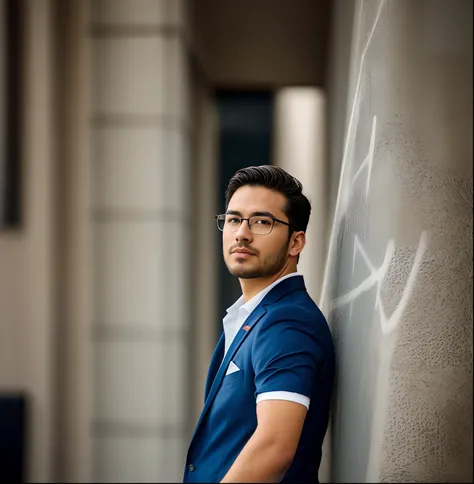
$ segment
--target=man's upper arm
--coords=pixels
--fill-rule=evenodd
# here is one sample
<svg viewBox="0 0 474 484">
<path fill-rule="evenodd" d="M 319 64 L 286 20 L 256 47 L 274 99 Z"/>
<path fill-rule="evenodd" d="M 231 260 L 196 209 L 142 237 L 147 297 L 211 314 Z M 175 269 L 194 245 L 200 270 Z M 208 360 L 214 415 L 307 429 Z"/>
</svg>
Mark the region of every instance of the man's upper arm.
<svg viewBox="0 0 474 484">
<path fill-rule="evenodd" d="M 307 411 L 305 406 L 291 401 L 277 400 L 266 400 L 257 404 L 257 419 L 258 423 L 256 433 L 261 438 L 265 441 L 275 446 L 281 458 L 291 463 L 298 445 Z"/>
<path fill-rule="evenodd" d="M 318 372 L 318 366 L 320 362 L 320 357 L 317 339 L 315 333 L 303 323 L 298 321 L 277 321 L 261 327 L 253 346 L 252 353 L 252 362 L 255 375 L 256 396 L 271 392 L 290 392 L 302 395 L 310 399 Z"/>
</svg>

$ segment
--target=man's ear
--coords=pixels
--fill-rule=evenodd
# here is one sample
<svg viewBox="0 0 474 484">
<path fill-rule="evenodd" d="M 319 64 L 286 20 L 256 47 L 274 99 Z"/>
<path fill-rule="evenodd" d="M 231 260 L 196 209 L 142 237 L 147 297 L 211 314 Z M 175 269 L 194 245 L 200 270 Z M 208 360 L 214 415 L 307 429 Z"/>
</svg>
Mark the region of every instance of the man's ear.
<svg viewBox="0 0 474 484">
<path fill-rule="evenodd" d="M 291 237 L 289 248 L 289 255 L 293 256 L 297 256 L 300 254 L 304 247 L 306 243 L 306 239 L 305 232 L 301 231 L 297 231 L 299 232 L 294 232 Z"/>
</svg>

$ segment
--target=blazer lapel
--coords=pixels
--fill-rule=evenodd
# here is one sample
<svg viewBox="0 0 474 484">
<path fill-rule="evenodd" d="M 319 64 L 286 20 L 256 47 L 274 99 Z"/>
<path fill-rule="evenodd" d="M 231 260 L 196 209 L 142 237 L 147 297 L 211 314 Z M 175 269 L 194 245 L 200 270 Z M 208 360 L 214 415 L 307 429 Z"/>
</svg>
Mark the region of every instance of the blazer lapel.
<svg viewBox="0 0 474 484">
<path fill-rule="evenodd" d="M 233 357 L 252 329 L 252 328 L 266 312 L 266 308 L 260 304 L 252 313 L 243 324 L 236 335 L 223 360 L 212 383 L 208 392 L 206 390 L 206 400 L 198 422 L 195 429 L 193 437 L 196 433 L 200 425 L 211 405 L 215 397 L 225 375 L 228 366 Z M 215 365 L 214 357 L 222 340 L 220 340 L 213 357 L 212 363 L 211 367 Z M 206 387 L 210 380 L 211 372 L 209 371 L 208 376 L 208 380 Z M 223 346 L 221 350 L 223 353 Z"/>
<path fill-rule="evenodd" d="M 253 326 L 265 313 L 267 309 L 260 304 L 252 313 L 243 324 L 237 333 L 223 360 L 222 364 L 219 369 L 210 390 L 206 403 L 207 407 L 211 404 L 224 377 L 230 362 L 239 348 L 250 332 Z"/>
<path fill-rule="evenodd" d="M 205 400 L 206 400 L 217 372 L 224 356 L 225 338 L 224 332 L 222 332 L 213 354 L 210 365 L 207 377 L 205 389 Z"/>
</svg>

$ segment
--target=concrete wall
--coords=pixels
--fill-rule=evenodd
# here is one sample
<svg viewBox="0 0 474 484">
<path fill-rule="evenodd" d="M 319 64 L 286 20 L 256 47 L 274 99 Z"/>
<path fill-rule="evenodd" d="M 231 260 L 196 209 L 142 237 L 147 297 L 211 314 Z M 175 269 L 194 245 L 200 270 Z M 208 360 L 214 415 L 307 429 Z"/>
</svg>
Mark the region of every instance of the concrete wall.
<svg viewBox="0 0 474 484">
<path fill-rule="evenodd" d="M 53 61 L 51 38 L 52 13 L 51 2 L 47 0 L 28 1 L 25 10 L 25 56 L 23 60 L 25 68 L 23 130 L 23 167 L 22 205 L 24 209 L 22 224 L 19 229 L 0 231 L 0 391 L 24 391 L 28 396 L 27 471 L 26 478 L 33 482 L 47 482 L 52 479 L 55 450 L 53 439 L 55 419 L 55 342 L 57 326 L 56 310 L 54 305 L 57 267 L 54 255 L 57 248 L 56 185 L 55 160 L 53 142 L 53 116 L 54 107 L 51 76 Z"/>
<path fill-rule="evenodd" d="M 356 2 L 350 83 L 348 87 L 349 105 L 340 182 L 321 302 L 330 322 L 338 353 L 338 373 L 331 430 L 332 458 L 331 482 L 472 482 L 472 80 L 472 1 L 377 0 Z"/>
<path fill-rule="evenodd" d="M 92 255 L 93 272 L 91 283 L 94 297 L 90 340 L 93 363 L 92 417 L 89 423 L 93 437 L 93 479 L 100 481 L 175 481 L 181 478 L 187 443 L 187 418 L 190 403 L 187 371 L 190 316 L 190 280 L 189 276 L 191 231 L 190 108 L 189 97 L 188 48 L 184 35 L 186 28 L 186 1 L 101 0 L 92 2 L 89 30 L 92 44 L 91 165 L 92 186 L 90 219 L 93 226 Z"/>
<path fill-rule="evenodd" d="M 350 83 L 349 81 L 351 69 L 355 68 L 354 63 L 350 63 L 353 45 L 354 11 L 356 0 L 342 1 L 335 0 L 332 5 L 331 26 L 328 44 L 328 52 L 325 82 L 324 86 L 328 97 L 326 118 L 327 116 L 327 152 L 328 162 L 327 166 L 328 176 L 328 212 L 327 216 L 331 224 L 333 219 L 338 190 L 339 180 L 344 148 L 344 142 L 346 137 L 350 105 L 348 101 Z"/>
</svg>

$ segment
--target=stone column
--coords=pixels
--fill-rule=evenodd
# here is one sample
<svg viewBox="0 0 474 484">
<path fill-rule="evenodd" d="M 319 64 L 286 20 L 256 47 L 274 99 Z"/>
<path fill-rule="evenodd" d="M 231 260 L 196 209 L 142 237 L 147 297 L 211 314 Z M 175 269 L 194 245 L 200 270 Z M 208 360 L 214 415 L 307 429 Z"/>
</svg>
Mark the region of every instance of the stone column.
<svg viewBox="0 0 474 484">
<path fill-rule="evenodd" d="M 93 197 L 91 207 L 93 222 L 94 317 L 92 331 L 94 363 L 93 414 L 93 477 L 99 481 L 130 482 L 175 481 L 181 478 L 186 446 L 185 432 L 188 402 L 186 364 L 189 296 L 187 271 L 188 261 L 187 252 L 190 222 L 188 152 L 189 138 L 187 61 L 184 0 L 94 0 L 92 4 L 92 16 L 90 30 L 93 47 L 92 154 Z"/>
<path fill-rule="evenodd" d="M 326 196 L 327 176 L 325 116 L 325 94 L 321 89 L 308 87 L 288 87 L 277 92 L 275 103 L 275 135 L 274 152 L 275 164 L 286 170 L 303 183 L 303 191 L 312 204 L 311 215 L 306 234 L 307 244 L 301 256 L 298 268 L 304 275 L 307 289 L 315 301 L 319 301 L 324 265 L 324 258 L 327 234 L 326 223 Z"/>
</svg>

